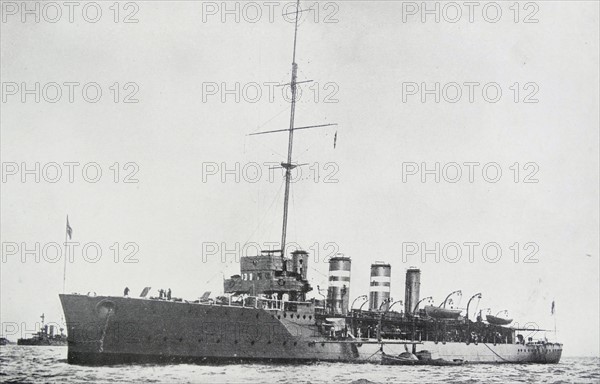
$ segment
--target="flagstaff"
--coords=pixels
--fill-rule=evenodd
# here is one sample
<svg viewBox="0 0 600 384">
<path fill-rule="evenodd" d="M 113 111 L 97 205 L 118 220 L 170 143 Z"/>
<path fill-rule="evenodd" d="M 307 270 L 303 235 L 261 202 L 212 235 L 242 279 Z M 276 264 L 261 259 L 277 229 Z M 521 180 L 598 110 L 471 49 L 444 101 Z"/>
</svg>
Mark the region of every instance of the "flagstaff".
<svg viewBox="0 0 600 384">
<path fill-rule="evenodd" d="M 65 240 L 65 244 L 64 242 L 65 247 L 63 253 L 64 262 L 63 271 L 63 287 L 62 291 L 64 295 L 66 288 L 66 272 L 67 268 L 68 246 L 68 239 L 71 239 L 72 233 L 72 229 L 69 224 L 68 214 L 66 220 Z"/>
</svg>

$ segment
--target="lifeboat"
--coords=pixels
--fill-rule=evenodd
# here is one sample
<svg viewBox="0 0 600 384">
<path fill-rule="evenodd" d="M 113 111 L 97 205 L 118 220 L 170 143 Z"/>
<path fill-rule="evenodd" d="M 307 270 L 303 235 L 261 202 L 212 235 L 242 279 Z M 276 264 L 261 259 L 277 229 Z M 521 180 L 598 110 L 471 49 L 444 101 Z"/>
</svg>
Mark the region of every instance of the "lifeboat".
<svg viewBox="0 0 600 384">
<path fill-rule="evenodd" d="M 489 324 L 498 325 L 507 325 L 511 323 L 512 323 L 513 319 L 503 318 L 498 317 L 490 315 L 486 315 L 486 319 Z"/>
<path fill-rule="evenodd" d="M 437 307 L 429 305 L 424 307 L 427 316 L 438 319 L 456 319 L 460 315 L 461 311 L 460 309 L 449 309 Z"/>
<path fill-rule="evenodd" d="M 445 366 L 450 366 L 463 365 L 465 360 L 459 359 L 447 360 L 439 358 L 437 359 L 419 359 L 414 355 L 406 352 L 396 356 L 390 355 L 383 353 L 381 363 L 383 365 L 422 365 Z"/>
</svg>

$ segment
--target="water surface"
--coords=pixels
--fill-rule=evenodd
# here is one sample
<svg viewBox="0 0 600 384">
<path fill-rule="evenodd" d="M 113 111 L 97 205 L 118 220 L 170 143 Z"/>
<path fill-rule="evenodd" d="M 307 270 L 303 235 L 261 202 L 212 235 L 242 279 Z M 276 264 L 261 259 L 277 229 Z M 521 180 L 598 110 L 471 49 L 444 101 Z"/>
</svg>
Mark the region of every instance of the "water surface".
<svg viewBox="0 0 600 384">
<path fill-rule="evenodd" d="M 363 384 L 378 383 L 589 383 L 600 383 L 600 358 L 589 357 L 577 358 L 563 358 L 560 364 L 550 365 L 469 365 L 457 367 L 444 367 L 384 366 L 369 364 L 322 363 L 298 365 L 254 364 L 232 365 L 190 365 L 186 364 L 170 365 L 130 365 L 95 367 L 70 365 L 66 363 L 67 347 L 43 347 L 10 345 L 0 347 L 0 383 L 128 383 L 135 382 L 158 383 L 341 383 Z"/>
</svg>

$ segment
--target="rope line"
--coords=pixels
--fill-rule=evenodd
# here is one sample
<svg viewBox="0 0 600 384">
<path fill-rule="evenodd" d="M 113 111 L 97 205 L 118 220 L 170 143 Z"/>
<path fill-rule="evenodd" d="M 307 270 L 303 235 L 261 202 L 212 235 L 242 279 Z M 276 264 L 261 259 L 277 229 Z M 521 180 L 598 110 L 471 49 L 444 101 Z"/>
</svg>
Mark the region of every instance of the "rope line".
<svg viewBox="0 0 600 384">
<path fill-rule="evenodd" d="M 382 352 L 383 352 L 383 346 L 382 344 L 379 350 L 378 350 L 374 353 L 368 358 L 365 360 L 368 360 L 377 354 L 377 353 Z"/>
<path fill-rule="evenodd" d="M 491 348 L 486 344 L 484 343 L 482 344 L 485 346 L 492 352 L 501 359 L 507 362 L 514 363 L 514 361 L 511 361 L 504 358 L 497 353 Z"/>
</svg>

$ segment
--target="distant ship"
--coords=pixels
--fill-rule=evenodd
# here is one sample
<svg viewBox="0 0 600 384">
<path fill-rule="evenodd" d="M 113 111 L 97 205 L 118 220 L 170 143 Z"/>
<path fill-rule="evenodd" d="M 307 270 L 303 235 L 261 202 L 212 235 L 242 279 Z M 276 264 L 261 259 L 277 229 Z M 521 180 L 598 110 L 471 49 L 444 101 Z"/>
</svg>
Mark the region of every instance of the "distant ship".
<svg viewBox="0 0 600 384">
<path fill-rule="evenodd" d="M 351 259 L 341 254 L 329 259 L 329 283 L 326 296 L 322 300 L 306 297 L 312 288 L 307 279 L 309 253 L 299 249 L 288 255 L 286 251 L 286 236 L 291 170 L 301 165 L 292 163 L 293 134 L 296 130 L 329 126 L 333 124 L 298 127 L 294 125 L 298 66 L 296 62 L 299 4 L 298 0 L 297 5 L 291 80 L 291 111 L 289 128 L 261 133 L 289 132 L 287 161 L 281 163 L 285 176 L 282 236 L 279 250 L 262 251 L 259 255 L 241 257 L 240 273 L 224 280 L 224 295 L 211 299 L 208 291 L 201 299 L 193 301 L 148 296 L 149 288 L 144 289 L 140 297 L 100 296 L 61 294 L 60 298 L 65 315 L 68 337 L 68 362 L 74 364 L 113 364 L 154 362 L 235 363 L 255 361 L 278 362 L 303 362 L 320 361 L 362 363 L 404 364 L 409 361 L 435 365 L 460 365 L 466 363 L 558 363 L 562 353 L 562 344 L 533 339 L 532 335 L 522 335 L 533 330 L 507 327 L 507 319 L 478 316 L 474 321 L 469 317 L 470 303 L 482 294 L 472 296 L 465 309 L 447 308 L 451 294 L 438 306 L 429 305 L 421 309 L 420 289 L 421 271 L 410 267 L 406 272 L 404 302 L 390 300 L 391 265 L 381 262 L 371 264 L 369 296 L 359 296 L 350 303 Z M 364 301 L 358 309 L 353 306 L 358 299 Z M 368 308 L 362 309 L 368 301 Z"/>
<path fill-rule="evenodd" d="M 41 316 L 42 322 L 40 331 L 36 333 L 33 337 L 26 339 L 21 338 L 17 340 L 17 345 L 30 346 L 67 346 L 67 337 L 63 334 L 64 329 L 60 327 L 60 334 L 55 334 L 55 325 L 49 325 L 44 323 L 45 317 L 43 313 Z"/>
</svg>

